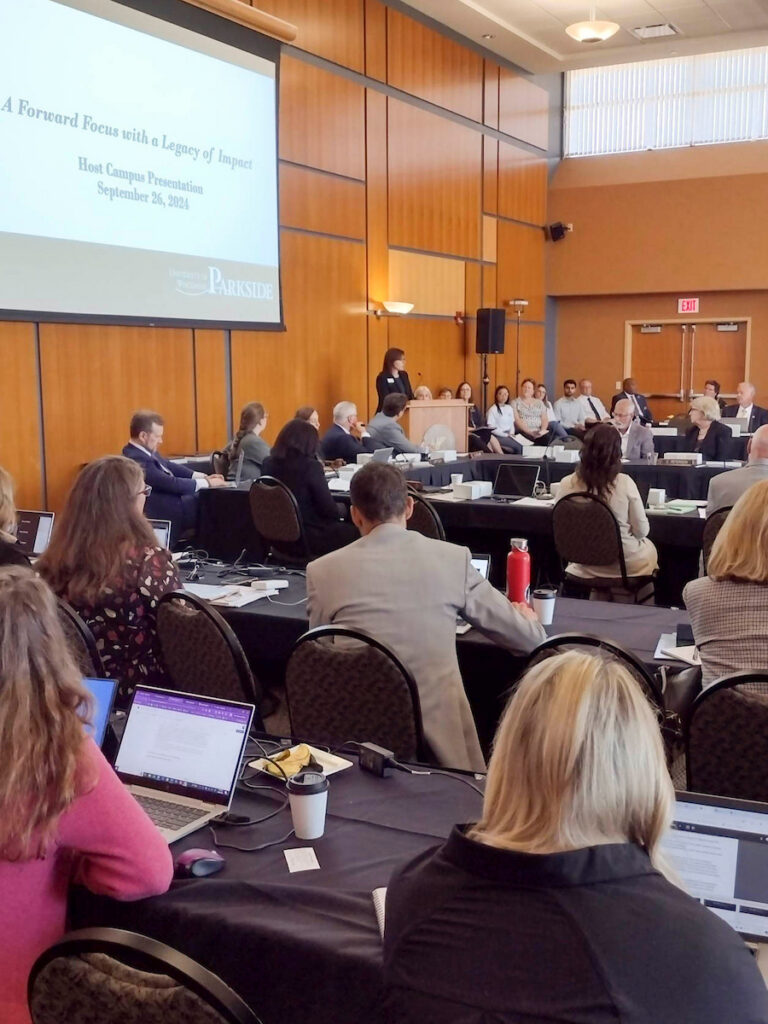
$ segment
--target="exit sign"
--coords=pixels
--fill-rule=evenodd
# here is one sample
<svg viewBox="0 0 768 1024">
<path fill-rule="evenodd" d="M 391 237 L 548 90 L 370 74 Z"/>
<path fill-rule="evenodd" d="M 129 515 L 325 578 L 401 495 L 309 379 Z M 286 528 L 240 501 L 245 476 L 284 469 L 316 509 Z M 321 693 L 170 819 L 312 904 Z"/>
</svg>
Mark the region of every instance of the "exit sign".
<svg viewBox="0 0 768 1024">
<path fill-rule="evenodd" d="M 699 298 L 678 298 L 678 313 L 699 313 Z"/>
</svg>

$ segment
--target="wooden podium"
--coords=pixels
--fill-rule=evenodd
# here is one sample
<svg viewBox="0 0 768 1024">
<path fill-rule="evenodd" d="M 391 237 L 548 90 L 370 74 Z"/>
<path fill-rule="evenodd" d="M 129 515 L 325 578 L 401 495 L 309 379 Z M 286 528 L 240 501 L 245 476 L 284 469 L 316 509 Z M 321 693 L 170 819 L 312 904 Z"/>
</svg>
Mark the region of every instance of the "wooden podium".
<svg viewBox="0 0 768 1024">
<path fill-rule="evenodd" d="M 468 448 L 468 428 L 469 406 L 465 400 L 450 399 L 448 400 L 415 400 L 408 403 L 401 424 L 409 440 L 416 444 L 421 443 L 427 430 L 432 426 L 439 425 L 447 427 L 452 433 L 455 439 L 457 452 L 466 452 Z"/>
</svg>

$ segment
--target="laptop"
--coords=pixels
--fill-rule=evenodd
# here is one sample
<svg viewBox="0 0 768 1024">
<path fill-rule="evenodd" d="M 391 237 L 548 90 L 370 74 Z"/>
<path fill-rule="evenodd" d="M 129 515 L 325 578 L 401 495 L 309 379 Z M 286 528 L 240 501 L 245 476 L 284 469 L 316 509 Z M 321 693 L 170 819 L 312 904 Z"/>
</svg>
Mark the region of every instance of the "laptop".
<svg viewBox="0 0 768 1024">
<path fill-rule="evenodd" d="M 394 451 L 394 447 L 390 447 L 388 448 L 384 448 L 376 449 L 372 454 L 372 461 L 387 463 L 393 457 Z"/>
<path fill-rule="evenodd" d="M 540 470 L 537 465 L 529 465 L 504 463 L 498 467 L 493 487 L 492 497 L 496 500 L 512 502 L 524 497 L 533 497 L 535 486 L 539 479 Z"/>
<path fill-rule="evenodd" d="M 171 522 L 167 520 L 149 519 L 148 521 L 154 532 L 158 543 L 160 547 L 166 549 L 170 548 L 171 526 Z"/>
<path fill-rule="evenodd" d="M 43 553 L 48 546 L 51 536 L 55 515 L 51 512 L 39 511 L 17 510 L 17 546 L 29 558 L 37 557 Z"/>
<path fill-rule="evenodd" d="M 134 693 L 115 761 L 115 771 L 156 825 L 169 844 L 183 837 L 229 809 L 238 779 L 241 761 L 254 713 L 254 705 L 138 685 Z"/>
<path fill-rule="evenodd" d="M 768 804 L 684 792 L 676 793 L 676 804 L 672 826 L 661 842 L 662 852 L 676 871 L 688 893 L 726 922 L 746 939 L 768 941 Z"/>
<path fill-rule="evenodd" d="M 486 554 L 473 554 L 471 556 L 471 562 L 474 567 L 486 580 L 489 578 L 491 562 L 491 556 Z M 469 631 L 471 624 L 467 622 L 460 615 L 457 616 L 456 631 L 456 635 L 462 635 Z"/>
<path fill-rule="evenodd" d="M 740 417 L 722 417 L 720 422 L 730 428 L 733 436 L 738 437 L 749 433 L 749 419 Z"/>
<path fill-rule="evenodd" d="M 112 679 L 88 678 L 83 678 L 82 683 L 89 691 L 93 698 L 93 713 L 91 725 L 86 725 L 86 732 L 91 735 L 98 746 L 103 749 L 105 742 L 110 715 L 113 707 L 118 685 L 117 681 Z"/>
</svg>

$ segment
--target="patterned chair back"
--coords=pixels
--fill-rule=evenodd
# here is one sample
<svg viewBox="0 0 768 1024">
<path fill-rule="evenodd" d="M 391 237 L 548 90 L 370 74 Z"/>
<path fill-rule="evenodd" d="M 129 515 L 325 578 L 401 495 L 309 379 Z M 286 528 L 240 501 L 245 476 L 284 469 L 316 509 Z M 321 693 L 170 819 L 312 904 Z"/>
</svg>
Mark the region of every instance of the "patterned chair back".
<svg viewBox="0 0 768 1024">
<path fill-rule="evenodd" d="M 445 540 L 445 532 L 441 521 L 431 502 L 414 492 L 408 491 L 414 502 L 413 514 L 407 522 L 407 529 L 412 530 L 432 539 Z"/>
<path fill-rule="evenodd" d="M 748 671 L 718 680 L 697 696 L 692 705 L 685 724 L 687 790 L 740 799 L 768 802 L 768 774 L 765 767 L 768 762 L 768 672 Z"/>
<path fill-rule="evenodd" d="M 164 594 L 157 607 L 157 630 L 164 662 L 175 688 L 181 691 L 256 704 L 257 709 L 252 726 L 260 730 L 263 726 L 258 709 L 261 701 L 262 691 L 251 670 L 244 652 L 234 632 L 218 612 L 203 600 L 182 590 Z"/>
<path fill-rule="evenodd" d="M 332 626 L 321 626 L 306 633 L 296 642 L 286 669 L 285 688 L 292 735 L 301 739 L 332 746 L 351 740 L 372 742 L 391 750 L 401 759 L 424 759 L 428 754 L 424 739 L 418 690 L 410 674 L 388 647 L 361 631 Z"/>
<path fill-rule="evenodd" d="M 270 547 L 270 554 L 274 557 L 283 556 L 290 560 L 303 559 L 305 563 L 310 555 L 299 508 L 293 493 L 282 481 L 270 476 L 262 476 L 252 484 L 249 493 L 249 498 L 252 520 L 257 531 Z"/>
<path fill-rule="evenodd" d="M 620 565 L 622 579 L 626 585 L 627 577 L 619 526 L 609 506 L 598 497 L 586 492 L 578 492 L 567 495 L 556 503 L 553 510 L 552 521 L 556 549 L 561 558 L 568 562 L 594 566 Z"/>
<path fill-rule="evenodd" d="M 702 537 L 702 546 L 703 566 L 704 572 L 706 575 L 708 561 L 711 553 L 712 547 L 720 530 L 724 524 L 727 517 L 733 506 L 723 508 L 719 509 L 707 517 L 704 525 Z"/>
<path fill-rule="evenodd" d="M 70 650 L 81 673 L 87 677 L 104 678 L 104 668 L 94 635 L 86 623 L 66 601 L 60 598 L 57 601 L 59 621 L 61 625 Z"/>
<path fill-rule="evenodd" d="M 221 450 L 212 451 L 211 457 L 213 473 L 226 477 L 229 470 L 230 460 L 225 451 Z"/>
<path fill-rule="evenodd" d="M 28 1005 L 33 1024 L 259 1024 L 258 1019 L 242 1000 L 216 976 L 192 960 L 160 942 L 117 929 L 95 928 L 72 932 L 42 954 L 33 966 L 28 983 Z"/>
</svg>

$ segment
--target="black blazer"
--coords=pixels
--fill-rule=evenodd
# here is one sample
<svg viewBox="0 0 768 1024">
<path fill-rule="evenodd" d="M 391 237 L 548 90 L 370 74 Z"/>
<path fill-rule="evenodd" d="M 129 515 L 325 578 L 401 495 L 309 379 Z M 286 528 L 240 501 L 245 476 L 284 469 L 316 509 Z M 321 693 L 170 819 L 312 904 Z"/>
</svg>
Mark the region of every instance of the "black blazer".
<svg viewBox="0 0 768 1024">
<path fill-rule="evenodd" d="M 705 438 L 699 447 L 698 434 L 698 428 L 694 426 L 686 432 L 684 450 L 690 452 L 700 452 L 706 461 L 723 461 L 728 459 L 731 446 L 732 435 L 730 429 L 725 425 L 716 421 L 712 421 Z"/>
<path fill-rule="evenodd" d="M 289 487 L 296 499 L 304 526 L 310 530 L 321 529 L 330 522 L 337 522 L 341 519 L 338 507 L 333 499 L 326 480 L 323 466 L 316 458 L 303 456 L 287 459 L 270 455 L 265 459 L 262 467 L 263 475 L 275 477 Z"/>
<path fill-rule="evenodd" d="M 753 404 L 752 413 L 749 421 L 748 432 L 753 433 L 761 426 L 768 424 L 768 410 Z M 739 404 L 727 405 L 722 412 L 722 416 L 730 418 L 739 418 Z"/>
<path fill-rule="evenodd" d="M 641 413 L 640 419 L 643 424 L 647 425 L 653 423 L 653 417 L 646 398 L 640 394 L 635 394 L 634 397 L 637 401 Z M 610 409 L 611 416 L 613 414 L 615 406 L 618 401 L 626 398 L 632 400 L 632 396 L 623 391 L 612 397 Z"/>
<path fill-rule="evenodd" d="M 383 371 L 376 378 L 376 387 L 378 398 L 378 403 L 376 411 L 380 413 L 384 399 L 388 394 L 395 393 L 400 393 L 405 395 L 410 400 L 414 399 L 413 393 L 408 375 L 405 371 L 401 372 L 397 378 L 390 374 Z"/>
<path fill-rule="evenodd" d="M 320 446 L 324 459 L 330 461 L 342 458 L 346 463 L 356 463 L 357 455 L 364 452 L 372 452 L 384 446 L 378 443 L 371 437 L 365 437 L 360 440 L 354 437 L 337 424 L 333 424 L 325 434 L 321 440 Z M 269 472 L 264 468 L 265 473 Z"/>
<path fill-rule="evenodd" d="M 0 566 L 18 565 L 30 567 L 31 563 L 26 554 L 19 548 L 17 544 L 0 539 Z"/>
<path fill-rule="evenodd" d="M 123 456 L 130 458 L 139 464 L 144 472 L 145 482 L 152 487 L 152 492 L 146 501 L 145 513 L 148 518 L 171 520 L 172 526 L 172 545 L 180 532 L 196 526 L 197 502 L 197 486 L 190 469 L 184 465 L 171 462 L 156 453 L 149 455 L 143 450 L 130 442 L 122 450 Z"/>
</svg>

